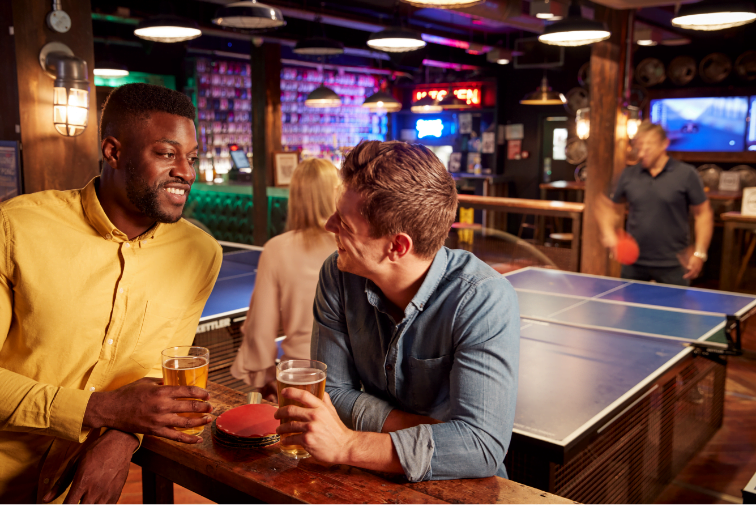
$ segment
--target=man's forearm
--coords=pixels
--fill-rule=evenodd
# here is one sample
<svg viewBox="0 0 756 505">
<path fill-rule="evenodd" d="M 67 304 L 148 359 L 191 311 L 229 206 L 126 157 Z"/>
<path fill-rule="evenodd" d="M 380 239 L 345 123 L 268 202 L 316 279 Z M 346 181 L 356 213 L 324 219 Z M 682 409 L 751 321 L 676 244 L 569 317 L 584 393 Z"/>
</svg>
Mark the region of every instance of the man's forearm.
<svg viewBox="0 0 756 505">
<path fill-rule="evenodd" d="M 349 444 L 344 459 L 341 463 L 348 465 L 375 471 L 379 471 L 389 473 L 404 473 L 399 457 L 395 449 L 390 435 L 383 433 L 357 432 L 352 432 L 352 438 Z"/>
<path fill-rule="evenodd" d="M 695 250 L 704 253 L 708 250 L 712 238 L 713 230 L 713 213 L 710 206 L 708 206 L 694 216 L 695 224 Z"/>
<path fill-rule="evenodd" d="M 414 414 L 395 409 L 390 412 L 383 425 L 381 432 L 385 434 L 425 424 L 438 424 L 443 422 L 430 417 Z"/>
</svg>

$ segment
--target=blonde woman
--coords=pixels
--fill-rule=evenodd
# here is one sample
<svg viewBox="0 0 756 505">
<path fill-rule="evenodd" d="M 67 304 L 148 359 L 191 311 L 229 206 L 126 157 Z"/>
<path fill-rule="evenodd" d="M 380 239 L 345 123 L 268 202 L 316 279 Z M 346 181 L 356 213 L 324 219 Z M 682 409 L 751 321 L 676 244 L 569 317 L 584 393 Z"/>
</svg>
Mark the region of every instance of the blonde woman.
<svg viewBox="0 0 756 505">
<path fill-rule="evenodd" d="M 289 193 L 287 232 L 269 240 L 265 245 L 259 261 L 255 285 L 246 319 L 242 327 L 243 341 L 231 370 L 233 376 L 260 390 L 267 400 L 277 401 L 275 378 L 276 339 L 281 325 L 286 336 L 282 343 L 283 359 L 310 359 L 310 341 L 313 323 L 313 303 L 320 270 L 323 263 L 336 249 L 334 235 L 324 230 L 325 223 L 335 210 L 335 191 L 339 183 L 338 171 L 331 162 L 320 159 L 310 159 L 299 164 L 293 174 Z"/>
</svg>

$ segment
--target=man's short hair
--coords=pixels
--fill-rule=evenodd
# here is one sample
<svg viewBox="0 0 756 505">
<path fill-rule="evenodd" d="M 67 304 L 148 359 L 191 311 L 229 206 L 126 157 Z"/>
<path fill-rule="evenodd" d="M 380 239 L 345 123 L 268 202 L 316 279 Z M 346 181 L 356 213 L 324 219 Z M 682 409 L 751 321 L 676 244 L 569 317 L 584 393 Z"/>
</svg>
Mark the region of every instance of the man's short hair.
<svg viewBox="0 0 756 505">
<path fill-rule="evenodd" d="M 404 232 L 412 238 L 415 255 L 428 259 L 432 258 L 443 245 L 456 216 L 457 194 L 454 180 L 436 156 L 424 146 L 396 141 L 367 141 L 359 144 L 346 155 L 342 169 L 342 179 L 345 187 L 358 193 L 361 197 L 360 213 L 369 222 L 371 236 L 378 237 Z"/>
<path fill-rule="evenodd" d="M 100 125 L 100 136 L 101 140 L 109 136 L 119 137 L 122 127 L 132 125 L 137 121 L 149 119 L 151 112 L 164 112 L 184 117 L 194 121 L 195 117 L 195 108 L 189 98 L 182 93 L 160 86 L 141 83 L 134 83 L 121 86 L 111 92 L 104 103 Z"/>
<path fill-rule="evenodd" d="M 638 128 L 636 136 L 643 134 L 652 133 L 656 133 L 662 142 L 667 140 L 667 136 L 662 126 L 658 124 L 655 124 L 648 120 L 644 120 Z"/>
</svg>

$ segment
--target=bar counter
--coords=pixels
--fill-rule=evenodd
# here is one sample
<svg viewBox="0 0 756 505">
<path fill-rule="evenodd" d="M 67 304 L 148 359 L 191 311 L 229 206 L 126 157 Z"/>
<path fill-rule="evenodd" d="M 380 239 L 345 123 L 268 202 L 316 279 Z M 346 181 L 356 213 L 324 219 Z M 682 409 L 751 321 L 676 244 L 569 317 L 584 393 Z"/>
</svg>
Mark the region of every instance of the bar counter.
<svg viewBox="0 0 756 505">
<path fill-rule="evenodd" d="M 216 502 L 257 503 L 521 503 L 576 503 L 564 498 L 498 477 L 408 483 L 404 477 L 370 472 L 343 465 L 331 467 L 322 466 L 309 459 L 295 461 L 280 454 L 278 444 L 262 449 L 228 449 L 214 443 L 208 424 L 202 435 L 203 443 L 191 446 L 147 435 L 132 461 L 142 467 L 144 503 L 173 503 L 172 481 Z M 214 408 L 212 414 L 215 418 L 227 410 L 245 404 L 245 395 L 211 382 L 207 385 Z"/>
</svg>

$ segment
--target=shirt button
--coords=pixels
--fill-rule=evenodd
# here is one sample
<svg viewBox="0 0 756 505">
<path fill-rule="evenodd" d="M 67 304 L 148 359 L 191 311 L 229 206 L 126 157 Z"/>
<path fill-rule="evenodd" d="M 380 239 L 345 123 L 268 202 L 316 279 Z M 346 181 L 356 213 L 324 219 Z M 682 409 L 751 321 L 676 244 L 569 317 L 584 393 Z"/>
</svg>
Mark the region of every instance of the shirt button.
<svg viewBox="0 0 756 505">
<path fill-rule="evenodd" d="M 107 341 L 108 345 L 112 345 L 113 343 L 113 339 L 110 339 Z"/>
<path fill-rule="evenodd" d="M 89 389 L 90 392 L 94 392 L 95 391 L 95 387 L 93 386 L 92 385 Z"/>
<path fill-rule="evenodd" d="M 48 484 L 50 480 L 49 478 L 45 478 L 43 481 L 44 484 Z"/>
<path fill-rule="evenodd" d="M 107 240 L 111 240 L 113 238 L 111 234 L 106 234 L 105 237 Z"/>
<path fill-rule="evenodd" d="M 129 248 L 130 246 L 131 245 L 127 242 L 128 243 L 125 243 L 124 247 Z"/>
<path fill-rule="evenodd" d="M 119 294 L 122 294 L 124 292 L 123 288 L 119 288 L 118 290 Z"/>
<path fill-rule="evenodd" d="M 391 364 L 386 364 L 385 369 L 390 372 L 393 370 L 393 365 Z"/>
</svg>

